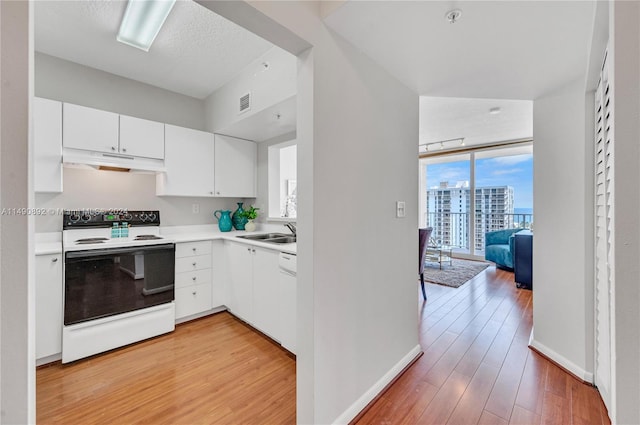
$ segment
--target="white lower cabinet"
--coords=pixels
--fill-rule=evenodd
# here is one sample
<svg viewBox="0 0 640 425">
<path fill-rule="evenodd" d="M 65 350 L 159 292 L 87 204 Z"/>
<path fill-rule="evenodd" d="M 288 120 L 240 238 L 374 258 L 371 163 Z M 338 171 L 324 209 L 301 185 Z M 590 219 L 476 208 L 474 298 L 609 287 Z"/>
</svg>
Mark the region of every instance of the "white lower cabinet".
<svg viewBox="0 0 640 425">
<path fill-rule="evenodd" d="M 36 287 L 36 358 L 39 359 L 58 354 L 62 352 L 62 324 L 63 316 L 62 312 L 63 300 L 62 259 L 62 254 L 36 255 L 36 267 L 35 271 Z"/>
<path fill-rule="evenodd" d="M 176 244 L 175 283 L 175 296 L 176 320 L 212 309 L 212 271 L 211 240 Z"/>
<path fill-rule="evenodd" d="M 280 324 L 280 305 L 278 252 L 236 242 L 228 242 L 227 247 L 228 264 L 230 275 L 230 309 L 233 314 L 246 321 L 262 332 L 279 341 L 281 337 Z"/>
</svg>

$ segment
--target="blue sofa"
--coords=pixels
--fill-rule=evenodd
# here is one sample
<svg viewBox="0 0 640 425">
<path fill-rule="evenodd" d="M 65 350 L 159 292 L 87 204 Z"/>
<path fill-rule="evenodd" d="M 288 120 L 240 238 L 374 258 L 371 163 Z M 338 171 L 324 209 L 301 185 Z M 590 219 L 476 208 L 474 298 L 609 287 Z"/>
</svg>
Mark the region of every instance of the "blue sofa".
<svg viewBox="0 0 640 425">
<path fill-rule="evenodd" d="M 513 259 L 514 243 L 514 234 L 525 229 L 519 228 L 515 228 L 513 229 L 507 229 L 489 232 L 485 233 L 485 259 L 494 262 L 498 268 L 502 268 L 513 272 L 514 263 Z"/>
</svg>

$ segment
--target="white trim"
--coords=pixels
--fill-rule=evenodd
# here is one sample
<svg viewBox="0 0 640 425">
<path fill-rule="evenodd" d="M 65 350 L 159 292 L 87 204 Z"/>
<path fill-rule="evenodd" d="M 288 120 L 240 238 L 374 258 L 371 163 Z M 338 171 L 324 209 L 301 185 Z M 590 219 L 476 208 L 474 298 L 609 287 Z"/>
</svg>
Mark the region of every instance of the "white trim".
<svg viewBox="0 0 640 425">
<path fill-rule="evenodd" d="M 535 340 L 532 331 L 529 343 L 529 346 L 535 349 L 573 374 L 584 381 L 593 384 L 594 380 L 593 373 L 587 371 L 553 350 L 541 343 Z"/>
<path fill-rule="evenodd" d="M 384 390 L 384 388 L 398 376 L 406 366 L 410 364 L 422 351 L 420 345 L 417 345 L 411 350 L 397 363 L 360 397 L 331 423 L 336 424 L 347 424 L 353 420 L 368 404 Z"/>
</svg>

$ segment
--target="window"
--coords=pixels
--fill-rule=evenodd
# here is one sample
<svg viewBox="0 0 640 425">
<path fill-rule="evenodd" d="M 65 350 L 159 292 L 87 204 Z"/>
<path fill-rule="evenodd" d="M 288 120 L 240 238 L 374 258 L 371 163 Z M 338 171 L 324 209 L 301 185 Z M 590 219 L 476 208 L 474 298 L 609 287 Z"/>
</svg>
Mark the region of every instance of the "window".
<svg viewBox="0 0 640 425">
<path fill-rule="evenodd" d="M 269 218 L 293 220 L 297 217 L 297 147 L 295 139 L 290 141 L 269 146 L 268 151 L 268 163 L 269 169 L 268 173 L 269 199 Z"/>
<path fill-rule="evenodd" d="M 431 156 L 420 160 L 420 208 L 421 226 L 434 226 L 433 234 L 441 243 L 453 246 L 456 253 L 484 256 L 484 238 L 487 231 L 518 227 L 529 228 L 533 220 L 532 200 L 533 194 L 533 168 L 532 143 L 524 143 L 516 146 L 475 150 L 469 153 L 457 153 Z"/>
</svg>

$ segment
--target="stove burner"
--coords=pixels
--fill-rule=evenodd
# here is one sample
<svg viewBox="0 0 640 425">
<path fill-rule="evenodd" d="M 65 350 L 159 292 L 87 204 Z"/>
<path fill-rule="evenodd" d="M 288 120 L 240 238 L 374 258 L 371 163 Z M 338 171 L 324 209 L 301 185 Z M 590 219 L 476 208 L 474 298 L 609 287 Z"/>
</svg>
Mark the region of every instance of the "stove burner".
<svg viewBox="0 0 640 425">
<path fill-rule="evenodd" d="M 103 243 L 109 239 L 105 238 L 86 238 L 84 239 L 80 239 L 75 241 L 76 244 L 88 244 L 99 243 Z"/>
<path fill-rule="evenodd" d="M 133 240 L 154 240 L 163 239 L 162 237 L 154 235 L 139 235 Z"/>
</svg>

